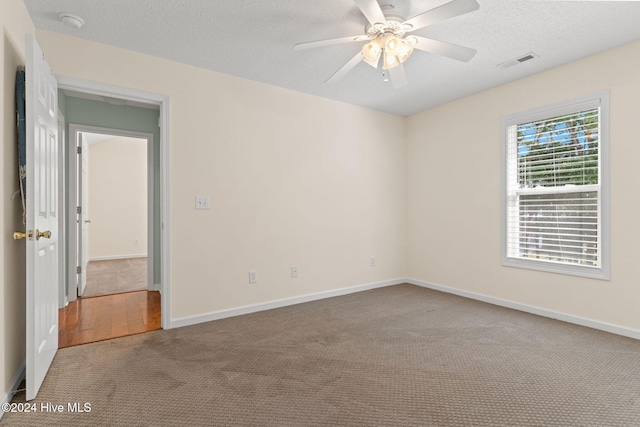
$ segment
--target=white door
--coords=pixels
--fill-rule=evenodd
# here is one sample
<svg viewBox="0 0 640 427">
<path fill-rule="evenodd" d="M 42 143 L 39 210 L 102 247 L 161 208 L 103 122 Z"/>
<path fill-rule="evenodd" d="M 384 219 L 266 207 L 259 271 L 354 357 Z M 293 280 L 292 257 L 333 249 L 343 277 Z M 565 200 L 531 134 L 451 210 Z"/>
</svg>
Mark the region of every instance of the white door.
<svg viewBox="0 0 640 427">
<path fill-rule="evenodd" d="M 80 272 L 78 276 L 78 296 L 82 296 L 87 284 L 87 268 L 89 257 L 88 245 L 89 237 L 89 231 L 88 226 L 91 221 L 88 218 L 88 150 L 88 146 L 86 139 L 82 133 L 78 133 L 78 174 L 78 205 L 79 209 L 78 220 L 78 264 Z"/>
<path fill-rule="evenodd" d="M 26 364 L 26 400 L 34 400 L 58 349 L 58 258 L 59 254 L 58 209 L 57 83 L 39 47 L 31 35 L 27 35 L 26 42 L 26 164 L 26 224 L 27 230 L 26 253 L 26 328 L 27 357 Z"/>
</svg>

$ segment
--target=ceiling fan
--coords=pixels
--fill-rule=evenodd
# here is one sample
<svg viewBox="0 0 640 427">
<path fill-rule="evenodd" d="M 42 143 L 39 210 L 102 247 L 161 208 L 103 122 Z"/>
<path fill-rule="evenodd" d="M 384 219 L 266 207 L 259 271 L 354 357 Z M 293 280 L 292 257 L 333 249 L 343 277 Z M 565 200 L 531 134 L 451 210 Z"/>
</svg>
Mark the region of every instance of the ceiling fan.
<svg viewBox="0 0 640 427">
<path fill-rule="evenodd" d="M 358 64 L 363 61 L 375 68 L 379 66 L 382 58 L 382 67 L 385 80 L 390 78 L 394 88 L 399 88 L 407 85 L 407 79 L 403 64 L 409 57 L 414 49 L 434 53 L 464 62 L 468 62 L 477 53 L 474 49 L 420 36 L 406 34 L 436 23 L 476 10 L 480 7 L 476 0 L 454 0 L 405 20 L 402 16 L 393 11 L 393 7 L 381 7 L 376 0 L 353 0 L 369 22 L 365 27 L 365 34 L 361 35 L 300 43 L 294 46 L 294 50 L 299 50 L 343 43 L 368 41 L 356 55 L 324 82 L 333 83 L 338 81 Z"/>
</svg>

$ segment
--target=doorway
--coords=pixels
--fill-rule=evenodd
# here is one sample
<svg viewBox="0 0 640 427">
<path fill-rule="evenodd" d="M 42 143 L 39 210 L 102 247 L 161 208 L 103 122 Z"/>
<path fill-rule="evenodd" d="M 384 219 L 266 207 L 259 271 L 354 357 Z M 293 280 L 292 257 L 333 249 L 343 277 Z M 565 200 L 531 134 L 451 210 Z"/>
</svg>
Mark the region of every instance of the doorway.
<svg viewBox="0 0 640 427">
<path fill-rule="evenodd" d="M 67 222 L 69 249 L 66 263 L 68 275 L 65 285 L 65 296 L 59 318 L 61 336 L 60 347 L 73 345 L 169 327 L 168 310 L 162 310 L 169 303 L 168 278 L 168 191 L 168 136 L 164 124 L 168 115 L 168 100 L 162 96 L 62 78 L 59 86 L 66 96 L 67 122 L 73 124 L 74 118 L 83 125 L 68 124 L 67 180 L 68 184 L 67 210 L 69 214 Z M 133 196 L 142 208 L 135 211 L 142 220 L 132 221 L 132 210 L 123 209 L 120 202 L 120 213 L 126 212 L 132 224 L 124 224 L 121 217 L 116 227 L 112 224 L 98 224 L 106 204 L 117 204 L 102 197 L 92 202 L 93 184 L 99 184 L 100 178 L 92 179 L 91 170 L 107 169 L 121 177 L 123 168 L 140 172 L 146 180 L 147 191 Z M 110 261 L 130 264 L 131 271 L 123 271 L 122 266 L 116 268 L 119 274 L 103 271 L 102 277 L 112 275 L 106 281 L 116 286 L 103 291 L 91 292 L 92 264 Z M 81 171 L 76 164 L 77 156 L 75 139 L 84 140 L 84 152 L 87 156 L 88 178 L 85 182 L 85 204 L 77 203 L 82 194 L 76 186 L 82 182 Z M 89 115 L 88 108 L 76 108 L 70 111 L 70 97 L 101 101 L 102 109 Z M 134 156 L 116 148 L 116 145 L 137 144 L 137 158 L 143 158 L 134 166 L 125 167 L 124 160 Z M 146 133 L 98 126 L 113 126 L 120 123 L 135 129 L 140 126 L 145 130 L 155 125 L 155 129 Z M 103 243 L 126 243 L 128 248 L 117 248 L 100 245 L 100 225 L 103 229 Z M 137 276 L 135 289 L 122 282 L 123 276 Z M 120 194 L 132 188 L 114 189 L 112 183 L 103 181 L 102 186 L 111 187 L 112 192 Z M 155 120 L 145 113 L 137 113 L 127 108 L 133 105 L 140 111 L 155 111 Z M 79 283 L 76 267 L 86 267 L 80 269 L 89 282 Z M 81 224 L 85 226 L 86 241 L 82 252 L 82 234 L 76 227 Z M 80 218 L 77 207 L 86 205 L 85 216 Z M 104 156 L 90 156 L 102 148 Z M 121 230 L 126 239 L 115 235 Z M 92 162 L 91 157 L 105 162 Z M 104 227 L 109 237 L 104 238 Z M 114 211 L 109 216 L 114 219 Z M 146 185 L 138 183 L 137 187 Z"/>
<path fill-rule="evenodd" d="M 75 225 L 70 241 L 70 269 L 76 268 L 74 274 L 70 274 L 69 303 L 59 313 L 59 347 L 62 348 L 161 329 L 161 297 L 154 284 L 154 210 L 154 134 L 83 125 L 69 124 L 69 137 L 71 178 L 69 203 Z"/>
<path fill-rule="evenodd" d="M 88 132 L 80 132 L 78 142 L 82 148 L 78 182 L 80 187 L 78 205 L 82 210 L 84 221 L 78 222 L 80 247 L 78 264 L 83 280 L 77 292 L 83 298 L 152 289 L 153 281 L 149 282 L 148 266 L 153 266 L 148 260 L 147 236 L 148 228 L 147 212 L 148 208 L 147 147 L 153 140 L 149 139 Z"/>
<path fill-rule="evenodd" d="M 70 262 L 75 260 L 75 265 L 70 265 L 70 269 L 76 269 L 76 284 L 69 291 L 70 300 L 80 297 L 90 297 L 143 290 L 156 290 L 154 276 L 155 254 L 154 184 L 155 176 L 153 168 L 154 134 L 70 124 L 69 129 L 75 151 L 75 201 L 76 217 L 74 246 L 76 257 L 70 257 Z"/>
</svg>

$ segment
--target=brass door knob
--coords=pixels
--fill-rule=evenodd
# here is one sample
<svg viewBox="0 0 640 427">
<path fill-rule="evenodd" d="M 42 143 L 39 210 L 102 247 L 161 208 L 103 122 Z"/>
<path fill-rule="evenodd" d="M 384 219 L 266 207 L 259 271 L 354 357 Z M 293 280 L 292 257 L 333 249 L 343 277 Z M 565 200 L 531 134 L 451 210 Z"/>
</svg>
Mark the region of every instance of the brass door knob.
<svg viewBox="0 0 640 427">
<path fill-rule="evenodd" d="M 36 230 L 36 240 L 38 240 L 42 237 L 47 238 L 51 238 L 51 231 L 44 231 L 42 232 L 37 229 Z"/>
</svg>

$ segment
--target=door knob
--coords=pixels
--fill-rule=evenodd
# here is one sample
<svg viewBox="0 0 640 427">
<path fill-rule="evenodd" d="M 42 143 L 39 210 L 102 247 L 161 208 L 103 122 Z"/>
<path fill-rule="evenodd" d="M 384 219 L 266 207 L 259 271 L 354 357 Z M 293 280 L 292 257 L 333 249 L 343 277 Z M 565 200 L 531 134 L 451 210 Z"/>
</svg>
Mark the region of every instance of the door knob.
<svg viewBox="0 0 640 427">
<path fill-rule="evenodd" d="M 83 222 L 87 223 L 91 223 L 91 220 L 86 220 Z"/>
<path fill-rule="evenodd" d="M 42 232 L 36 229 L 36 240 L 38 240 L 42 237 L 47 238 L 51 238 L 51 231 L 44 231 Z"/>
</svg>

